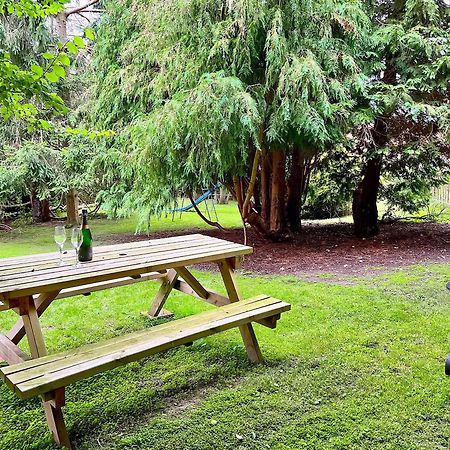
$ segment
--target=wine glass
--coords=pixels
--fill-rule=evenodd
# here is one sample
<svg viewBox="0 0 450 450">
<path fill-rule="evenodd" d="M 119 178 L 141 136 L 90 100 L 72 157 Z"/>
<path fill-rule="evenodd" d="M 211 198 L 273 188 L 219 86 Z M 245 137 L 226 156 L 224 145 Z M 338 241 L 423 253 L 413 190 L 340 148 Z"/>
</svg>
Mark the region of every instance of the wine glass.
<svg viewBox="0 0 450 450">
<path fill-rule="evenodd" d="M 54 234 L 54 238 L 55 242 L 59 248 L 60 254 L 59 262 L 59 266 L 61 266 L 64 264 L 62 259 L 62 255 L 64 244 L 66 240 L 66 232 L 65 227 L 61 225 L 56 225 L 58 226 L 55 226 Z"/>
<path fill-rule="evenodd" d="M 81 265 L 78 259 L 79 250 L 81 246 L 83 239 L 82 232 L 80 228 L 76 227 L 75 226 L 72 230 L 71 243 L 76 252 L 76 262 L 75 267 L 77 268 L 81 266 Z"/>
</svg>

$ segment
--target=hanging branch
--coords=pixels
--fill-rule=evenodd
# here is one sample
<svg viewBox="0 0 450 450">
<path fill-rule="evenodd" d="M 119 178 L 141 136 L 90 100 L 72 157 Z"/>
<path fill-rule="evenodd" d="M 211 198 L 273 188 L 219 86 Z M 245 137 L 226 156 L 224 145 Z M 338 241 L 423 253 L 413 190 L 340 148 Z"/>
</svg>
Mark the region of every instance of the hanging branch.
<svg viewBox="0 0 450 450">
<path fill-rule="evenodd" d="M 261 157 L 261 150 L 256 150 L 253 162 L 251 177 L 249 183 L 245 200 L 242 207 L 242 216 L 244 220 L 248 217 L 249 209 L 250 202 L 253 195 L 255 185 L 257 177 L 260 157 Z"/>
<path fill-rule="evenodd" d="M 199 209 L 195 202 L 195 201 L 191 193 L 189 193 L 188 196 L 196 212 L 204 222 L 211 226 L 215 227 L 223 231 L 227 231 L 226 229 L 217 222 L 212 221 L 206 218 L 203 214 Z"/>
</svg>

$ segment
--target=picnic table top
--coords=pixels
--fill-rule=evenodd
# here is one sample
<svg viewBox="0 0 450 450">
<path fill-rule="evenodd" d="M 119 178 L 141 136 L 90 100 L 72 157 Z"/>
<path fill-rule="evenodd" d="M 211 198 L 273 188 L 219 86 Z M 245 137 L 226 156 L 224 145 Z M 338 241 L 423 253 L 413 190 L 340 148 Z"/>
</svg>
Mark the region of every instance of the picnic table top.
<svg viewBox="0 0 450 450">
<path fill-rule="evenodd" d="M 212 237 L 196 234 L 187 235 L 112 245 L 95 247 L 93 261 L 82 263 L 80 268 L 74 267 L 75 253 L 71 251 L 63 257 L 65 265 L 59 266 L 59 253 L 50 253 L 27 256 L 0 259 L 0 299 L 8 300 L 25 296 L 56 291 L 67 288 L 128 276 L 138 276 L 145 273 L 158 271 L 205 262 L 210 262 L 252 253 L 253 249 L 247 246 Z"/>
</svg>

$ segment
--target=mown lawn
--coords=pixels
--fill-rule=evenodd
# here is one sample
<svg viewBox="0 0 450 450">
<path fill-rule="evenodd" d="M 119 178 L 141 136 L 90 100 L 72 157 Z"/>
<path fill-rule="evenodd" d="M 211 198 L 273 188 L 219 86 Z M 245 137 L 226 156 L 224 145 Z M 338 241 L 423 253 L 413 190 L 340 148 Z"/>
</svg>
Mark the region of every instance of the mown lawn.
<svg viewBox="0 0 450 450">
<path fill-rule="evenodd" d="M 0 232 L 0 258 L 13 256 L 52 251 L 56 252 L 57 248 L 53 240 L 53 227 L 56 222 L 39 225 L 32 225 L 18 221 L 12 224 L 13 232 Z M 150 222 L 150 229 L 139 231 L 144 235 L 148 233 L 150 237 L 153 232 L 164 231 L 200 230 L 210 228 L 196 213 L 190 212 L 164 215 L 160 217 L 153 217 Z M 135 233 L 139 226 L 137 217 L 132 217 L 112 220 L 108 219 L 90 219 L 89 223 L 92 230 L 96 245 L 101 245 L 107 237 L 109 243 L 116 236 L 131 235 Z M 231 202 L 226 205 L 216 205 L 217 218 L 221 225 L 227 228 L 235 228 L 242 227 L 242 222 L 235 202 Z M 205 202 L 198 206 L 206 216 Z M 66 249 L 71 249 L 69 239 L 66 243 Z M 216 220 L 216 216 L 212 214 L 212 220 Z M 71 238 L 68 231 L 67 236 Z"/>
<path fill-rule="evenodd" d="M 162 450 L 273 449 L 448 449 L 450 440 L 450 381 L 443 374 L 443 361 L 450 348 L 449 340 L 450 294 L 445 288 L 450 272 L 449 264 L 414 267 L 377 278 L 359 279 L 352 285 L 307 282 L 293 277 L 238 277 L 246 298 L 264 292 L 292 303 L 292 311 L 285 314 L 275 331 L 254 325 L 267 363 L 256 367 L 247 362 L 239 332 L 235 330 L 197 341 L 192 347 L 182 347 L 75 384 L 67 389 L 66 421 L 77 449 L 158 449 Z M 158 286 L 145 283 L 55 302 L 42 319 L 50 353 L 155 325 L 140 314 L 148 305 Z M 39 400 L 21 401 L 4 385 L 0 383 L 0 449 L 53 449 Z M 210 308 L 203 303 L 175 292 L 166 306 L 180 317 Z M 198 277 L 214 289 L 222 290 L 217 274 L 197 272 Z M 0 329 L 8 329 L 16 319 L 13 314 L 1 313 Z M 24 252 L 16 238 L 16 254 Z"/>
</svg>

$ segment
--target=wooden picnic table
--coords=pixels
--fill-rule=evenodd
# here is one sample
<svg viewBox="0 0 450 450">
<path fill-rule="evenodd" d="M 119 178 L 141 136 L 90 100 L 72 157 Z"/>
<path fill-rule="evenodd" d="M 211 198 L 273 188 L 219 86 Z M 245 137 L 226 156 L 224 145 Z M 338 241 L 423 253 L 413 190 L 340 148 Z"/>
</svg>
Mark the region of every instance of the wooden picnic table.
<svg viewBox="0 0 450 450">
<path fill-rule="evenodd" d="M 23 375 L 35 357 L 44 362 L 49 359 L 39 318 L 55 300 L 72 296 L 148 280 L 159 280 L 161 285 L 148 311 L 150 317 L 160 316 L 164 304 L 173 288 L 217 306 L 222 306 L 242 300 L 235 278 L 234 271 L 243 256 L 252 253 L 252 247 L 198 234 L 166 238 L 95 247 L 93 261 L 74 267 L 74 252 L 63 256 L 64 265 L 59 266 L 59 253 L 51 253 L 1 259 L 0 272 L 0 311 L 13 310 L 20 316 L 9 332 L 0 335 L 0 357 L 11 365 L 11 371 L 16 367 L 22 367 Z M 251 305 L 245 308 L 246 317 L 236 315 L 233 323 L 226 317 L 227 311 L 223 310 L 220 326 L 208 327 L 205 321 L 204 336 L 225 329 L 235 323 L 239 327 L 250 361 L 259 362 L 262 357 L 250 320 L 254 320 L 273 329 L 280 316 L 279 312 L 288 309 L 289 305 L 276 300 L 271 303 L 266 300 L 260 313 L 249 312 Z M 64 398 L 64 390 L 46 391 L 42 388 L 44 406 L 48 424 L 56 442 L 64 446 L 71 447 L 60 409 L 64 404 L 63 400 L 58 400 L 59 392 Z M 228 295 L 221 295 L 203 286 L 186 266 L 204 262 L 217 263 Z M 17 345 L 26 335 L 31 355 L 26 354 Z M 80 368 L 76 379 L 87 376 Z M 147 341 L 145 350 L 149 353 L 154 350 Z M 196 328 L 187 338 L 199 335 Z M 243 314 L 234 307 L 233 314 Z M 271 310 L 275 310 L 275 316 L 271 316 Z M 6 379 L 10 381 L 5 368 Z M 263 295 L 258 301 L 268 297 Z"/>
</svg>

